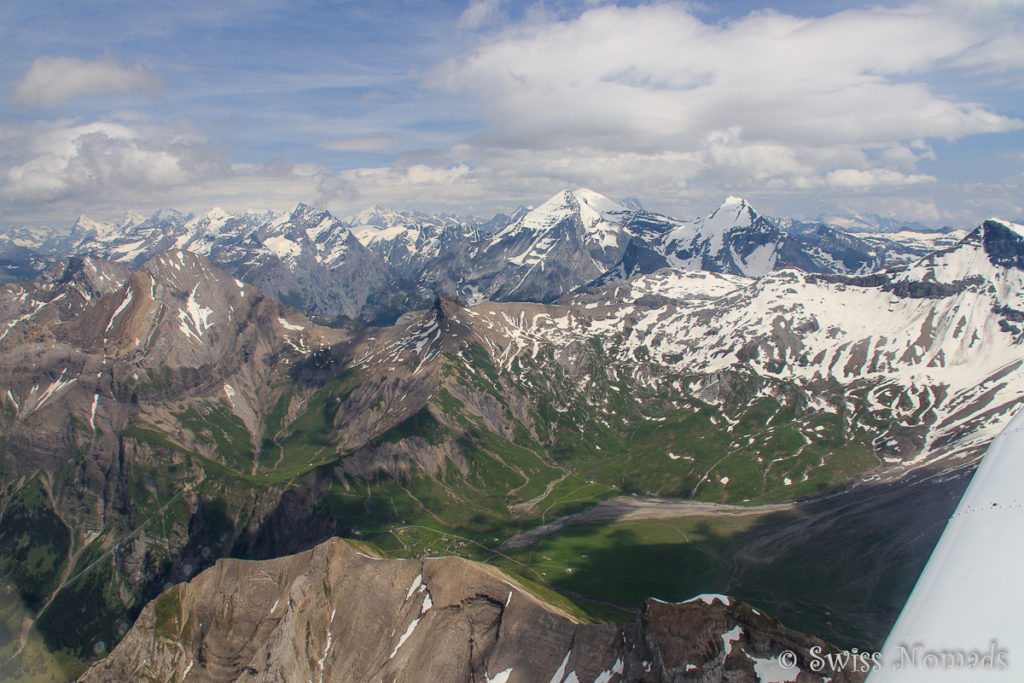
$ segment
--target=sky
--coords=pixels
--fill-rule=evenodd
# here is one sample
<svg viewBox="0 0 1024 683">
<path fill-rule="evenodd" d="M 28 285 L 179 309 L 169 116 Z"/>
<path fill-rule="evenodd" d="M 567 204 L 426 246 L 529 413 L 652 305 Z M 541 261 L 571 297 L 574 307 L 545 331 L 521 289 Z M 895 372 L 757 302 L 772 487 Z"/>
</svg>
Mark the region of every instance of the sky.
<svg viewBox="0 0 1024 683">
<path fill-rule="evenodd" d="M 70 226 L 80 213 L 98 219 L 161 209 L 285 210 L 302 200 L 344 216 L 375 203 L 395 208 L 487 217 L 542 202 L 563 188 L 588 187 L 615 199 L 638 198 L 647 208 L 685 218 L 709 213 L 728 195 L 744 196 L 764 214 L 807 218 L 866 213 L 940 226 L 970 227 L 991 216 L 1024 220 L 1024 0 L 933 0 L 927 3 L 782 0 L 771 4 L 727 0 L 715 3 L 576 0 L 244 0 L 231 3 L 97 0 L 87 3 L 36 1 L 0 3 L 0 225 Z"/>
</svg>

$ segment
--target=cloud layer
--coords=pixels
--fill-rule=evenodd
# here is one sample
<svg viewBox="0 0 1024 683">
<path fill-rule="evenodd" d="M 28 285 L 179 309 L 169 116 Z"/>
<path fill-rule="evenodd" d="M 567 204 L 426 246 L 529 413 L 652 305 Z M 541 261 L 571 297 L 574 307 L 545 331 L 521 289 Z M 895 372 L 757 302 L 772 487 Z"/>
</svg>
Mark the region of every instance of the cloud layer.
<svg viewBox="0 0 1024 683">
<path fill-rule="evenodd" d="M 89 61 L 71 57 L 46 56 L 36 59 L 15 87 L 13 97 L 15 102 L 27 106 L 51 107 L 82 96 L 131 93 L 136 91 L 150 94 L 160 91 L 161 77 L 138 63 L 130 67 L 123 66 L 109 57 L 103 60 Z"/>
<path fill-rule="evenodd" d="M 970 135 L 1018 130 L 1024 123 L 978 104 L 938 94 L 928 83 L 934 72 L 954 66 L 1019 71 L 1024 64 L 1009 35 L 988 35 L 982 28 L 955 15 L 922 8 L 848 10 L 820 18 L 800 18 L 766 10 L 727 23 L 705 23 L 682 2 L 632 7 L 604 6 L 588 10 L 571 19 L 522 23 L 487 38 L 476 50 L 437 66 L 426 77 L 429 86 L 483 101 L 491 131 L 472 140 L 468 152 L 484 158 L 496 151 L 531 150 L 539 157 L 595 151 L 657 164 L 669 153 L 679 157 L 677 184 L 702 179 L 729 186 L 783 189 L 841 188 L 854 189 L 915 184 L 935 179 L 915 171 L 917 160 L 932 155 L 923 139 L 953 140 Z"/>
<path fill-rule="evenodd" d="M 227 168 L 226 162 L 216 157 L 215 152 L 201 142 L 171 131 L 107 122 L 80 124 L 69 121 L 12 125 L 0 128 L 0 143 L 5 150 L 0 163 L 6 162 L 0 187 L 0 197 L 15 204 L 40 203 L 99 195 L 107 197 L 126 197 L 155 190 L 178 187 L 212 177 L 223 176 Z"/>
<path fill-rule="evenodd" d="M 377 15 L 356 3 L 331 6 L 346 23 L 320 21 L 319 8 L 269 4 L 260 21 L 226 10 L 225 25 L 183 18 L 173 39 L 99 43 L 119 57 L 36 56 L 22 46 L 23 63 L 8 59 L 9 111 L 0 122 L 0 204 L 5 214 L 43 215 L 49 206 L 88 211 L 96 202 L 117 207 L 258 208 L 311 200 L 342 212 L 374 201 L 409 208 L 486 214 L 542 200 L 561 187 L 586 185 L 616 197 L 637 196 L 653 208 L 684 215 L 706 212 L 728 193 L 748 196 L 768 212 L 805 216 L 840 208 L 962 224 L 994 214 L 1020 219 L 1024 176 L 1019 161 L 1024 142 L 1024 10 L 1022 0 L 944 1 L 895 7 L 867 6 L 805 17 L 765 9 L 723 18 L 704 5 L 672 1 L 617 4 L 600 0 L 512 3 L 502 0 L 468 0 L 463 6 L 429 10 L 392 5 L 393 14 Z M 108 98 L 96 96 L 164 93 L 159 100 Z M 342 41 L 331 26 L 359 26 Z M 163 77 L 144 64 L 162 64 Z"/>
</svg>

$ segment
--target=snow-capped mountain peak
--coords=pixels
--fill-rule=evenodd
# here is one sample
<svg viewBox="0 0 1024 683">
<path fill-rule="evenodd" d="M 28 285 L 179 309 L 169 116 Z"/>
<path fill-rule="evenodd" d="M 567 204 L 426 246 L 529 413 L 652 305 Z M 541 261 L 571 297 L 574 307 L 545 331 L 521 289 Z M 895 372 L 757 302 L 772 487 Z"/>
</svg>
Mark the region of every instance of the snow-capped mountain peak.
<svg viewBox="0 0 1024 683">
<path fill-rule="evenodd" d="M 212 221 L 216 221 L 231 217 L 227 211 L 222 208 L 218 206 L 214 206 L 204 214 Z"/>
<path fill-rule="evenodd" d="M 732 195 L 728 195 L 719 208 L 722 208 L 732 206 L 737 206 L 741 207 L 745 206 L 749 206 L 748 202 L 743 198 L 738 196 Z"/>
<path fill-rule="evenodd" d="M 72 227 L 71 232 L 71 238 L 77 241 L 87 237 L 102 238 L 112 236 L 117 231 L 113 224 L 104 223 L 90 219 L 84 215 L 80 215 Z"/>
<path fill-rule="evenodd" d="M 522 216 L 519 220 L 512 223 L 496 235 L 496 239 L 504 238 L 525 231 L 545 231 L 550 229 L 571 216 L 578 207 L 579 203 L 569 190 L 562 190 L 537 207 L 532 209 Z"/>
<path fill-rule="evenodd" d="M 350 225 L 358 227 L 375 227 L 381 229 L 404 225 L 410 223 L 414 217 L 407 214 L 379 204 L 375 203 L 357 213 L 344 217 L 344 221 Z"/>
<path fill-rule="evenodd" d="M 631 210 L 624 205 L 611 199 L 606 196 L 587 188 L 579 188 L 571 193 L 577 200 L 599 213 L 614 213 L 627 211 Z"/>
<path fill-rule="evenodd" d="M 737 228 L 751 228 L 759 215 L 744 199 L 730 195 L 722 205 L 698 223 L 698 240 L 707 242 L 708 246 L 707 253 L 712 256 L 716 256 L 721 252 L 726 234 Z"/>
<path fill-rule="evenodd" d="M 699 220 L 702 226 L 701 234 L 708 235 L 725 232 L 737 227 L 750 227 L 759 215 L 757 211 L 743 198 L 730 195 L 721 205 L 705 218 Z"/>
<path fill-rule="evenodd" d="M 914 296 L 930 297 L 973 288 L 991 291 L 998 305 L 1018 311 L 1024 310 L 1024 226 L 1000 219 L 988 219 L 953 247 L 937 251 L 922 258 L 896 277 L 897 286 L 907 290 Z"/>
<path fill-rule="evenodd" d="M 595 191 L 585 188 L 575 190 L 563 189 L 539 206 L 529 211 L 518 220 L 509 225 L 495 236 L 500 239 L 526 231 L 540 232 L 549 230 L 574 216 L 578 216 L 585 231 L 589 233 L 603 233 L 615 227 L 604 218 L 606 214 L 630 212 L 628 208 Z M 602 237 L 601 242 L 608 241 Z"/>
</svg>

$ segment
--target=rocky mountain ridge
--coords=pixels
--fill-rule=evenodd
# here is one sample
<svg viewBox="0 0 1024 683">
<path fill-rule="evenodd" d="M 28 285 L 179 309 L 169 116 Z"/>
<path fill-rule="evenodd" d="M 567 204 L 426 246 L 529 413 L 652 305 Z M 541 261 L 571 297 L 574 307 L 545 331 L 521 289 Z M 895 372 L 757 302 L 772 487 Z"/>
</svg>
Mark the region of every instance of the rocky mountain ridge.
<svg viewBox="0 0 1024 683">
<path fill-rule="evenodd" d="M 182 249 L 208 258 L 241 279 L 262 289 L 280 301 L 298 304 L 312 314 L 331 316 L 341 315 L 356 316 L 373 295 L 384 289 L 389 278 L 382 260 L 364 247 L 344 224 L 324 210 L 299 203 L 291 212 L 276 212 L 231 214 L 217 208 L 199 215 L 184 215 L 175 211 L 161 211 L 147 217 L 130 213 L 117 222 L 107 224 L 80 217 L 66 237 L 35 245 L 36 252 L 51 259 L 72 255 L 99 257 L 137 267 L 164 251 Z"/>
<path fill-rule="evenodd" d="M 204 255 L 234 275 L 282 301 L 319 316 L 393 320 L 400 312 L 421 305 L 442 292 L 456 293 L 471 304 L 483 299 L 549 301 L 590 282 L 608 282 L 668 266 L 759 277 L 777 268 L 794 267 L 817 273 L 868 273 L 921 256 L 952 239 L 941 234 L 849 234 L 833 226 L 767 218 L 736 196 L 708 215 L 688 222 L 615 202 L 594 191 L 582 188 L 561 191 L 539 206 L 486 222 L 477 219 L 396 211 L 376 206 L 342 220 L 301 203 L 291 211 L 231 214 L 217 208 L 195 216 L 168 210 L 147 217 L 129 213 L 116 222 L 100 223 L 81 216 L 67 236 L 60 237 L 45 231 L 19 230 L 0 239 L 0 262 L 11 279 L 25 279 L 39 272 L 45 262 L 66 255 L 91 255 L 137 266 L 164 250 L 180 248 Z"/>
<path fill-rule="evenodd" d="M 188 681 L 369 680 L 422 681 L 575 681 L 773 680 L 781 672 L 812 680 L 863 681 L 862 671 L 811 670 L 812 651 L 837 656 L 839 651 L 820 640 L 785 629 L 759 611 L 726 596 L 703 595 L 678 605 L 649 599 L 632 624 L 586 624 L 528 592 L 512 578 L 488 566 L 452 557 L 393 561 L 364 553 L 336 538 L 299 555 L 258 562 L 223 560 L 188 583 L 173 587 L 150 604 L 114 651 L 81 678 L 81 682 L 148 679 Z M 776 660 L 783 651 L 794 652 L 796 666 L 788 673 Z"/>
<path fill-rule="evenodd" d="M 351 226 L 351 231 L 362 244 L 382 258 L 396 277 L 414 279 L 426 264 L 438 258 L 449 249 L 461 243 L 478 241 L 485 234 L 482 222 L 474 219 L 462 219 L 448 215 L 432 216 L 416 212 L 399 212 L 375 205 L 367 210 L 346 218 L 345 222 Z"/>
</svg>

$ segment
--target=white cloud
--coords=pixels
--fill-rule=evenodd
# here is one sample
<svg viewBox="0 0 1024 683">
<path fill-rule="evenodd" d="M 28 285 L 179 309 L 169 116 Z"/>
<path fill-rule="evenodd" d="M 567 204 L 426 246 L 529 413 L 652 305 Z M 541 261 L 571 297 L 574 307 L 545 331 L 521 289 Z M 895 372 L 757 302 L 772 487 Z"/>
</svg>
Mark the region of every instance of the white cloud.
<svg viewBox="0 0 1024 683">
<path fill-rule="evenodd" d="M 362 168 L 333 173 L 322 169 L 317 172 L 317 200 L 327 207 L 345 213 L 352 209 L 363 208 L 372 201 L 401 208 L 414 208 L 422 210 L 443 210 L 469 212 L 474 201 L 490 190 L 487 183 L 491 176 L 486 170 L 479 174 L 463 164 L 421 164 L 413 163 L 374 168 Z"/>
<path fill-rule="evenodd" d="M 225 162 L 217 157 L 216 152 L 185 136 L 151 128 L 131 127 L 122 123 L 98 122 L 83 124 L 66 121 L 6 126 L 0 133 L 0 141 L 7 150 L 0 160 L 3 183 L 0 187 L 0 196 L 13 203 L 47 202 L 71 197 L 101 194 L 111 197 L 181 185 L 224 172 Z"/>
<path fill-rule="evenodd" d="M 588 167 L 623 169 L 614 185 L 638 185 L 645 175 L 656 188 L 662 181 L 666 158 L 677 159 L 674 187 L 714 186 L 717 193 L 733 187 L 792 192 L 824 187 L 854 191 L 885 186 L 894 188 L 935 181 L 933 177 L 915 171 L 918 160 L 935 157 L 926 140 L 1019 130 L 1024 123 L 972 102 L 938 94 L 927 84 L 933 74 L 954 65 L 1007 69 L 1016 48 L 1011 42 L 994 41 L 993 24 L 965 20 L 962 13 L 919 6 L 849 10 L 818 18 L 802 18 L 765 10 L 726 23 L 706 24 L 684 4 L 668 2 L 634 7 L 600 6 L 571 19 L 531 18 L 484 40 L 476 49 L 439 65 L 426 75 L 427 86 L 476 99 L 483 105 L 490 128 L 450 153 L 455 161 L 469 164 L 481 175 L 498 163 L 516 162 L 516 150 L 530 151 L 519 170 L 529 174 L 528 165 L 563 166 L 562 178 L 590 175 Z"/>
<path fill-rule="evenodd" d="M 890 212 L 890 215 L 907 218 L 929 224 L 939 226 L 945 217 L 942 211 L 940 211 L 933 201 L 927 200 L 903 199 L 899 199 Z"/>
<path fill-rule="evenodd" d="M 485 192 L 466 165 L 447 163 L 443 165 L 412 164 L 334 172 L 315 164 L 292 164 L 279 160 L 264 164 L 228 164 L 223 150 L 210 146 L 203 138 L 164 127 L 127 122 L 58 120 L 49 122 L 0 125 L 0 200 L 7 220 L 51 223 L 56 227 L 69 224 L 79 212 L 100 217 L 120 214 L 126 209 L 144 212 L 167 208 L 196 212 L 217 205 L 229 210 L 284 209 L 302 200 L 331 208 L 359 206 L 378 201 L 405 207 L 444 208 L 466 207 Z"/>
<path fill-rule="evenodd" d="M 472 30 L 477 29 L 495 22 L 502 16 L 501 9 L 501 0 L 470 0 L 469 4 L 460 16 L 457 23 L 458 27 Z"/>
<path fill-rule="evenodd" d="M 0 199 L 24 213 L 33 205 L 84 207 L 99 201 L 119 208 L 283 208 L 299 200 L 317 202 L 340 212 L 376 201 L 405 208 L 480 213 L 538 202 L 563 186 L 591 186 L 614 197 L 639 196 L 652 208 L 687 217 L 708 212 L 728 193 L 745 195 L 766 212 L 810 216 L 829 205 L 856 204 L 869 213 L 872 202 L 909 215 L 954 218 L 950 207 L 968 197 L 1006 215 L 1019 201 L 1021 183 L 969 190 L 946 179 L 943 158 L 961 150 L 935 141 L 1021 129 L 1023 122 L 1008 115 L 1010 98 L 991 84 L 1011 82 L 1024 74 L 1020 3 L 948 1 L 894 8 L 874 7 L 808 18 L 766 10 L 711 24 L 693 4 L 666 1 L 627 7 L 604 1 L 532 3 L 516 24 L 507 16 L 523 9 L 497 0 L 469 0 L 455 36 L 474 47 L 426 72 L 423 89 L 410 96 L 401 79 L 372 70 L 333 70 L 301 75 L 303 87 L 367 89 L 351 103 L 359 118 L 327 120 L 318 109 L 289 111 L 285 126 L 278 110 L 245 109 L 244 118 L 274 125 L 265 142 L 271 150 L 318 144 L 326 162 L 342 164 L 353 158 L 322 151 L 409 153 L 388 166 L 338 171 L 316 166 L 228 164 L 227 150 L 175 132 L 181 121 L 155 107 L 118 111 L 102 122 L 66 121 L 0 125 Z M 46 56 L 37 60 L 14 90 L 12 99 L 26 105 L 48 105 L 91 94 L 156 91 L 160 78 L 142 65 Z M 197 110 L 195 119 L 210 121 L 245 105 L 252 93 L 293 93 L 297 74 L 253 71 L 227 82 L 210 81 L 193 102 L 214 94 L 223 107 L 215 116 Z M 460 141 L 454 128 L 482 132 Z M 246 142 L 225 135 L 234 150 Z M 999 107 L 977 102 L 988 94 Z M 281 129 L 294 139 L 274 138 Z"/>
<path fill-rule="evenodd" d="M 1024 69 L 1024 45 L 1019 34 L 1004 34 L 992 38 L 968 53 L 961 56 L 957 61 L 960 66 L 972 67 L 991 72 L 1004 72 L 1019 71 Z"/>
<path fill-rule="evenodd" d="M 911 172 L 915 169 L 918 162 L 921 157 L 908 146 L 901 145 L 897 144 L 887 148 L 882 151 L 881 156 L 887 166 L 891 168 L 906 172 Z M 934 157 L 933 151 L 929 157 Z M 929 156 L 926 152 L 925 156 Z"/>
<path fill-rule="evenodd" d="M 863 190 L 872 189 L 880 185 L 890 186 L 907 185 L 937 181 L 933 176 L 922 174 L 906 174 L 889 169 L 858 169 L 846 168 L 832 171 L 827 176 L 828 184 L 834 188 Z"/>
<path fill-rule="evenodd" d="M 109 57 L 103 60 L 90 61 L 69 57 L 41 57 L 36 59 L 15 87 L 13 98 L 16 103 L 27 106 L 54 106 L 82 96 L 140 92 L 151 94 L 159 91 L 162 83 L 160 76 L 139 63 L 127 68 Z"/>
</svg>

